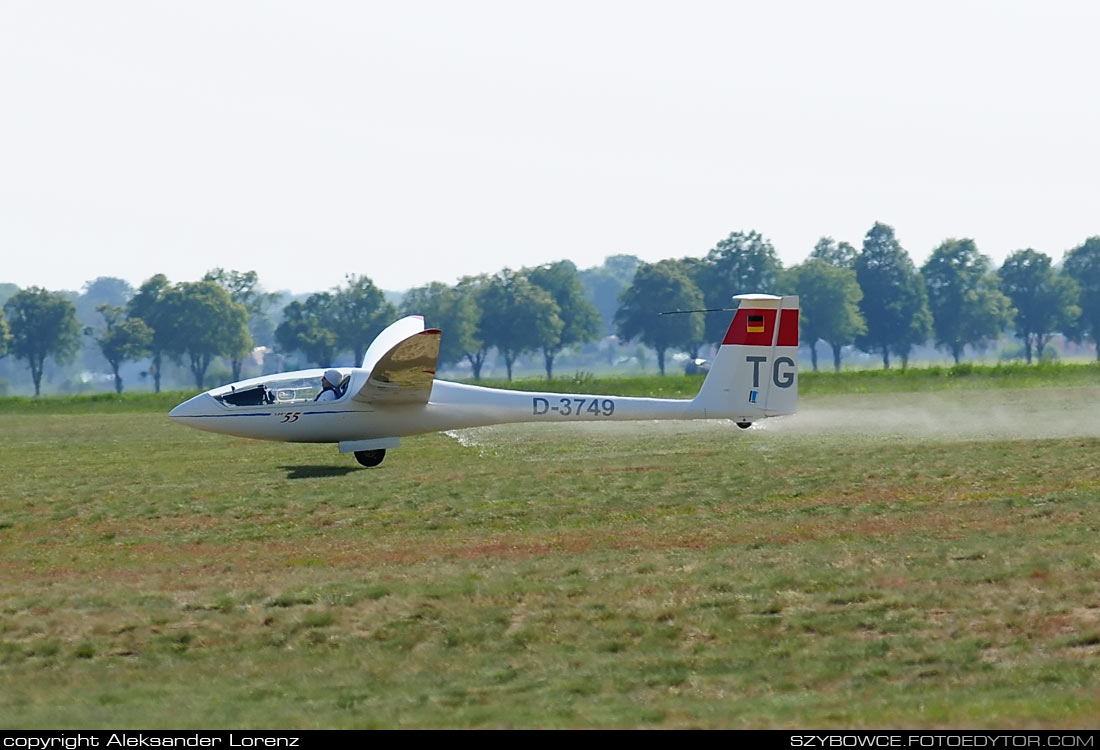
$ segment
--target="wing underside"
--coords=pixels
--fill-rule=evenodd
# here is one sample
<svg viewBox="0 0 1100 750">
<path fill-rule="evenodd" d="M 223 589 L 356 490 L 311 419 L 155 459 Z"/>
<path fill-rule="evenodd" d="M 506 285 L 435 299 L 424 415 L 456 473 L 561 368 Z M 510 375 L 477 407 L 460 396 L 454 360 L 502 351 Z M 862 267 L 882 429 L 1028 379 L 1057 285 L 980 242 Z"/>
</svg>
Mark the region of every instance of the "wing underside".
<svg viewBox="0 0 1100 750">
<path fill-rule="evenodd" d="M 366 382 L 355 396 L 354 400 L 378 405 L 425 404 L 430 398 L 438 360 L 441 331 L 437 329 L 427 329 L 404 338 L 378 358 Z"/>
</svg>

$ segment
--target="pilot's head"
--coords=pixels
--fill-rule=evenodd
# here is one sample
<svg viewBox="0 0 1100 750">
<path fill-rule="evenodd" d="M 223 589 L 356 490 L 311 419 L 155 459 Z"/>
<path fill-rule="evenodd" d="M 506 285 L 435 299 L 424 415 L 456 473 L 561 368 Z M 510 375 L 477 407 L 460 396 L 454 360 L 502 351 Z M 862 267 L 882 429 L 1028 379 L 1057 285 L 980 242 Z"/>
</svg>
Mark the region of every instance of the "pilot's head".
<svg viewBox="0 0 1100 750">
<path fill-rule="evenodd" d="M 322 389 L 333 389 L 337 388 L 342 380 L 342 375 L 340 371 L 336 369 L 327 369 L 323 375 L 322 380 Z"/>
</svg>

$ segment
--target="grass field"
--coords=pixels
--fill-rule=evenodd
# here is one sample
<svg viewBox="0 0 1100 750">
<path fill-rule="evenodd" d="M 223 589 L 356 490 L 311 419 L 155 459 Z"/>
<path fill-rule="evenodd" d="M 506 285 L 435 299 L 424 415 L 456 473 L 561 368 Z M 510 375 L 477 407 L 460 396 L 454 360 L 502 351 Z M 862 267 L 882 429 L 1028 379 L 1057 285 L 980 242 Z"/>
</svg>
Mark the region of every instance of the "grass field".
<svg viewBox="0 0 1100 750">
<path fill-rule="evenodd" d="M 59 405 L 0 402 L 0 728 L 181 727 L 1090 727 L 1100 712 L 1100 388 L 1058 377 L 1074 388 L 915 388 L 923 393 L 859 393 L 860 387 L 806 387 L 800 414 L 745 430 L 715 422 L 509 426 L 409 439 L 377 469 L 363 469 L 331 447 L 263 443 L 189 431 L 143 402 Z"/>
</svg>

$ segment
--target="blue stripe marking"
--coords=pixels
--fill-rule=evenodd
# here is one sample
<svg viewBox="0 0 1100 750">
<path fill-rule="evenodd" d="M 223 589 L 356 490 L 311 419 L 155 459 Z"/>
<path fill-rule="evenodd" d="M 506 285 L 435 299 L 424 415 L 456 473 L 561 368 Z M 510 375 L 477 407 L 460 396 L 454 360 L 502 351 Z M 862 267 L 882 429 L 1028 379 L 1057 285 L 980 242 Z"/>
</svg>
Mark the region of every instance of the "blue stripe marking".
<svg viewBox="0 0 1100 750">
<path fill-rule="evenodd" d="M 273 416 L 275 413 L 268 412 L 266 413 L 244 413 L 222 414 L 187 415 L 180 418 L 222 418 L 245 417 L 262 417 Z M 342 414 L 367 414 L 371 412 L 363 410 L 343 410 L 341 411 L 318 411 L 302 412 L 302 416 L 311 415 Z"/>
<path fill-rule="evenodd" d="M 243 413 L 239 414 L 209 415 L 188 415 L 180 418 L 221 418 L 244 417 L 255 417 L 272 416 L 272 413 Z"/>
</svg>

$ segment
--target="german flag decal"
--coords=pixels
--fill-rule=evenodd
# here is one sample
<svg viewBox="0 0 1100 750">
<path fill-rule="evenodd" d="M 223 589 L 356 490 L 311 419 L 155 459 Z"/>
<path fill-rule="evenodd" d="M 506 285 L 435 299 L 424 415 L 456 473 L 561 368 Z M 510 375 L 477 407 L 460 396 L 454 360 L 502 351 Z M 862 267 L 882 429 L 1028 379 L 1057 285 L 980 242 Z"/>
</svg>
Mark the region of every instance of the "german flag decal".
<svg viewBox="0 0 1100 750">
<path fill-rule="evenodd" d="M 765 330 L 764 316 L 751 314 L 747 316 L 747 333 L 763 333 Z"/>
</svg>

